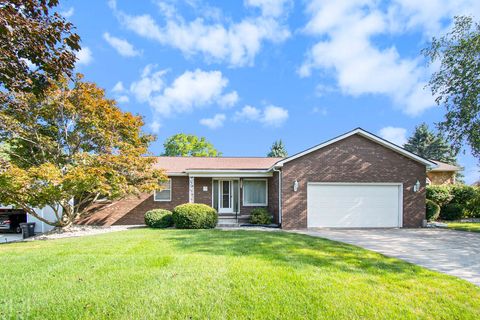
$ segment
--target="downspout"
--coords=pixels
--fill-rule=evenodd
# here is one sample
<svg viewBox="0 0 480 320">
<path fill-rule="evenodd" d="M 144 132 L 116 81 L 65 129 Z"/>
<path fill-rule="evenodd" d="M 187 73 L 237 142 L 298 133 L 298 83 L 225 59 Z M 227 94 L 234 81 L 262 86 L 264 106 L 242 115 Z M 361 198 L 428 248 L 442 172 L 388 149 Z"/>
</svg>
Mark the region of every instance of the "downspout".
<svg viewBox="0 0 480 320">
<path fill-rule="evenodd" d="M 273 171 L 278 173 L 279 177 L 278 175 L 278 203 L 278 222 L 281 228 L 282 220 L 282 170 L 274 168 L 273 166 Z"/>
</svg>

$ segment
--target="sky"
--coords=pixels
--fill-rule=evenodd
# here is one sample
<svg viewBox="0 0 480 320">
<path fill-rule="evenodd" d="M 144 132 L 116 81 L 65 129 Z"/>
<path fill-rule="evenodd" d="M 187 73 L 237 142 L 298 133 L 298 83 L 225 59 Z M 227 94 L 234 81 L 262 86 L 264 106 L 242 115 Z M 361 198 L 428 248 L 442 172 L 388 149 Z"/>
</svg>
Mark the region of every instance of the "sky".
<svg viewBox="0 0 480 320">
<path fill-rule="evenodd" d="M 106 90 L 108 97 L 116 99 L 122 110 L 142 115 L 145 120 L 145 131 L 158 135 L 151 147 L 151 153 L 161 155 L 164 140 L 175 133 L 187 133 L 206 137 L 225 156 L 265 156 L 275 139 L 283 139 L 289 154 L 293 154 L 358 127 L 379 135 L 401 146 L 420 123 L 425 122 L 433 128 L 443 117 L 444 109 L 436 105 L 429 89 L 425 87 L 431 74 L 438 66 L 428 64 L 421 51 L 433 36 L 440 35 L 448 30 L 455 15 L 480 16 L 480 0 L 404 0 L 382 1 L 369 0 L 331 1 L 256 0 L 222 1 L 190 0 L 86 1 L 63 0 L 58 10 L 75 25 L 82 40 L 82 49 L 77 55 L 76 71 Z M 464 167 L 465 181 L 470 184 L 480 178 L 478 162 L 466 147 L 459 156 L 459 164 Z"/>
</svg>

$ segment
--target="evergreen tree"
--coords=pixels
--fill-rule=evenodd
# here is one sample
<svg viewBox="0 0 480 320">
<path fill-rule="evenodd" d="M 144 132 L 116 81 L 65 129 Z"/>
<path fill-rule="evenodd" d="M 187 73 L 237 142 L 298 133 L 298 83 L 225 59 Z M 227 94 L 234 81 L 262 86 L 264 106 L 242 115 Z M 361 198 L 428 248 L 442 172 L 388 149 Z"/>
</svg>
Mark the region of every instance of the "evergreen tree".
<svg viewBox="0 0 480 320">
<path fill-rule="evenodd" d="M 281 139 L 276 141 L 272 144 L 270 151 L 267 155 L 269 157 L 286 157 L 289 155 L 288 154 L 282 140 Z"/>
<path fill-rule="evenodd" d="M 428 125 L 422 123 L 421 125 L 417 126 L 413 135 L 408 140 L 404 147 L 407 150 L 425 158 L 439 161 L 455 165 L 457 162 L 456 157 L 458 152 L 452 148 L 440 132 L 436 134 L 429 129 Z"/>
</svg>

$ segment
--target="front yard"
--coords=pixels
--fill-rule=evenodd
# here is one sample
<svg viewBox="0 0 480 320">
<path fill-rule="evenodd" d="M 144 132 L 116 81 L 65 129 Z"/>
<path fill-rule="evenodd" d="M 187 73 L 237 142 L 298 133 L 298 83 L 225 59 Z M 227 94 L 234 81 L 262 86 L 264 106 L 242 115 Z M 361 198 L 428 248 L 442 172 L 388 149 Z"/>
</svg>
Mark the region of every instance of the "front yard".
<svg viewBox="0 0 480 320">
<path fill-rule="evenodd" d="M 447 225 L 449 229 L 459 230 L 461 231 L 480 232 L 480 222 L 448 222 Z"/>
<path fill-rule="evenodd" d="M 107 319 L 114 318 L 131 319 L 144 318 L 189 319 L 261 318 L 268 319 L 348 319 L 371 318 L 384 319 L 409 318 L 476 319 L 480 313 L 480 288 L 460 279 L 430 271 L 401 261 L 348 245 L 312 237 L 281 232 L 203 230 L 198 231 L 140 229 L 88 237 L 0 245 L 0 318 L 75 319 L 84 318 Z"/>
</svg>

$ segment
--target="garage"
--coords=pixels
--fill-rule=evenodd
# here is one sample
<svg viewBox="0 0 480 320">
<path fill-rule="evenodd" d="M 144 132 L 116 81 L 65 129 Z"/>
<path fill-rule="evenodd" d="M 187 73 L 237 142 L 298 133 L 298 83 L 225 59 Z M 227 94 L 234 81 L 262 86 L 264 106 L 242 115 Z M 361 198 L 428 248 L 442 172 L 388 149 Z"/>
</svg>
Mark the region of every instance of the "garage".
<svg viewBox="0 0 480 320">
<path fill-rule="evenodd" d="M 308 183 L 307 188 L 307 227 L 352 228 L 377 228 L 402 227 L 402 183 Z"/>
</svg>

